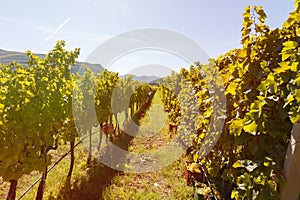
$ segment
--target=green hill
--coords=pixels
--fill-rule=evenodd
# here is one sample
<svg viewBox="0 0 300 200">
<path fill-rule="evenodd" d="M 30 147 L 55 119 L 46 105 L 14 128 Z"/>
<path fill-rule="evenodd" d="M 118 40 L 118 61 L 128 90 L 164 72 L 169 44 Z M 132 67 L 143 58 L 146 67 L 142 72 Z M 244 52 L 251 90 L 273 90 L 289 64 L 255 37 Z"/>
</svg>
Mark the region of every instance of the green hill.
<svg viewBox="0 0 300 200">
<path fill-rule="evenodd" d="M 5 64 L 9 63 L 13 61 L 17 62 L 23 65 L 26 65 L 28 61 L 28 58 L 25 53 L 20 52 L 8 51 L 0 49 L 0 63 Z M 71 68 L 71 72 L 74 73 L 78 72 L 83 64 L 87 66 L 96 74 L 100 72 L 104 69 L 100 64 L 92 64 L 85 62 L 78 62 L 73 66 Z M 35 54 L 42 58 L 46 57 L 45 56 L 45 54 Z"/>
</svg>

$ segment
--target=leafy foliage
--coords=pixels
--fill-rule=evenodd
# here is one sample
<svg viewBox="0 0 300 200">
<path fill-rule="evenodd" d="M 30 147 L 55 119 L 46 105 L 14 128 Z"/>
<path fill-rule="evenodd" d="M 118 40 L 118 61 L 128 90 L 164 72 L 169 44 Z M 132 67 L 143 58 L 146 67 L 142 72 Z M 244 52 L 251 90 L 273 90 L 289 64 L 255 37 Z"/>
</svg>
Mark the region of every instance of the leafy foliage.
<svg viewBox="0 0 300 200">
<path fill-rule="evenodd" d="M 226 199 L 279 199 L 279 186 L 284 183 L 282 172 L 287 146 L 289 142 L 290 135 L 293 124 L 300 122 L 300 67 L 299 63 L 300 57 L 300 13 L 300 2 L 296 1 L 296 9 L 284 24 L 282 28 L 271 30 L 265 25 L 266 15 L 261 6 L 247 7 L 243 15 L 244 19 L 241 38 L 242 48 L 232 50 L 203 66 L 197 63 L 188 70 L 182 69 L 181 74 L 194 86 L 194 91 L 184 92 L 183 85 L 179 87 L 185 95 L 194 93 L 199 100 L 195 109 L 191 100 L 185 102 L 190 110 L 197 109 L 200 113 L 197 130 L 189 130 L 198 137 L 193 139 L 193 149 L 190 153 L 196 162 L 200 162 L 204 164 L 215 183 L 221 196 Z M 212 115 L 212 98 L 219 98 L 207 92 L 211 83 L 203 83 L 204 77 L 200 75 L 203 67 L 218 70 L 221 74 L 225 87 L 226 101 L 226 122 L 219 140 L 215 147 L 206 157 L 202 159 L 203 151 L 201 144 L 207 142 L 203 139 L 208 136 L 209 121 L 213 120 Z M 181 116 L 185 115 L 181 109 Z"/>
<path fill-rule="evenodd" d="M 28 174 L 33 171 L 44 171 L 51 163 L 51 157 L 49 151 L 58 147 L 61 143 L 70 142 L 74 154 L 74 142 L 76 137 L 78 137 L 77 131 L 84 134 L 90 131 L 95 124 L 101 126 L 109 121 L 112 125 L 112 93 L 119 80 L 118 74 L 104 70 L 99 75 L 95 76 L 92 71 L 85 67 L 83 75 L 70 73 L 71 67 L 75 65 L 75 60 L 79 54 L 79 48 L 72 51 L 65 51 L 65 41 L 58 41 L 54 48 L 43 59 L 27 50 L 28 61 L 26 67 L 15 62 L 4 65 L 0 64 L 0 152 L 0 175 L 4 181 L 8 181 L 17 180 L 25 174 Z M 147 84 L 142 84 L 137 89 L 134 85 L 140 85 L 131 81 L 126 80 L 120 83 L 116 90 L 121 89 L 115 99 L 119 102 L 117 112 L 128 111 L 131 105 L 124 103 L 124 94 L 131 95 L 128 90 L 134 91 L 134 99 L 129 103 L 142 105 L 150 100 L 149 92 L 153 92 L 153 89 Z M 94 109 L 96 109 L 97 119 L 92 119 L 90 116 Z M 95 105 L 91 104 L 95 101 Z"/>
</svg>

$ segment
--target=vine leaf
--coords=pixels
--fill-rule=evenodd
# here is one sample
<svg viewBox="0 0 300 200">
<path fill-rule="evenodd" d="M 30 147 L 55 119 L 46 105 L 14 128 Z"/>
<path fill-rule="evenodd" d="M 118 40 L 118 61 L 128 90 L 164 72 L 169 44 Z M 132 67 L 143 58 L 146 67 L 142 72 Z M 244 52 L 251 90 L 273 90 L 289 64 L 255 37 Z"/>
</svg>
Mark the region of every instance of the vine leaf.
<svg viewBox="0 0 300 200">
<path fill-rule="evenodd" d="M 235 168 L 244 168 L 248 170 L 246 171 L 253 172 L 258 166 L 259 165 L 251 160 L 249 160 L 245 159 L 247 160 L 237 160 L 232 166 Z"/>
<path fill-rule="evenodd" d="M 257 125 L 255 121 L 251 121 L 253 122 L 243 127 L 244 131 L 251 134 L 255 135 L 257 131 Z"/>
</svg>

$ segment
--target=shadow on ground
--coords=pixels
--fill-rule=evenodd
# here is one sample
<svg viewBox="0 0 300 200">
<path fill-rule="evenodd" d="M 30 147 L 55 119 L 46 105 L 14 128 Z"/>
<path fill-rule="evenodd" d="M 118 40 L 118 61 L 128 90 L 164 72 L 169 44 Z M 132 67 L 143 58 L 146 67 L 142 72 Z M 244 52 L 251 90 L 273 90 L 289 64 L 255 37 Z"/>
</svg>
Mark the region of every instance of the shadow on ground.
<svg viewBox="0 0 300 200">
<path fill-rule="evenodd" d="M 83 178 L 73 180 L 73 187 L 71 187 L 70 180 L 66 180 L 65 183 L 58 193 L 57 198 L 49 198 L 48 200 L 56 199 L 63 200 L 97 200 L 102 199 L 102 194 L 106 187 L 110 185 L 112 179 L 117 175 L 123 173 L 102 164 L 97 161 L 97 159 L 92 159 L 92 163 L 88 169 L 87 176 Z M 127 151 L 131 142 L 134 137 L 127 134 L 123 133 L 114 143 L 119 147 Z M 140 108 L 132 117 L 132 121 L 139 125 L 140 118 L 149 108 L 151 104 L 147 104 Z M 128 123 L 127 127 L 131 133 L 136 130 L 132 127 L 139 127 L 137 126 L 132 126 Z M 111 152 L 109 151 L 106 153 L 111 154 Z"/>
</svg>

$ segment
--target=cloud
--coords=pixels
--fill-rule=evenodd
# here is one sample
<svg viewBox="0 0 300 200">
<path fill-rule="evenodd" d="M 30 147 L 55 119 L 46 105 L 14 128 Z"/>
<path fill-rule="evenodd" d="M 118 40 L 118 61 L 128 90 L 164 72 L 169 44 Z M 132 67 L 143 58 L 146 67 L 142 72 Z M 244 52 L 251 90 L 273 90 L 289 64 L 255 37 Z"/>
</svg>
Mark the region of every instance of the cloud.
<svg viewBox="0 0 300 200">
<path fill-rule="evenodd" d="M 82 31 L 64 31 L 62 35 L 63 38 L 66 39 L 78 40 L 93 41 L 102 42 L 114 36 L 102 34 L 92 32 Z M 101 44 L 100 42 L 99 44 Z"/>
<path fill-rule="evenodd" d="M 18 26 L 22 26 L 28 28 L 34 29 L 42 32 L 50 33 L 51 31 L 51 29 L 47 27 L 35 24 L 34 23 L 22 20 L 5 17 L 0 17 L 0 22 L 3 21 L 1 22 L 6 22 L 16 24 Z"/>
<path fill-rule="evenodd" d="M 44 40 L 42 44 L 48 41 L 49 40 L 63 28 L 72 18 L 70 17 L 68 17 L 65 21 L 61 23 L 55 31 Z"/>
</svg>

